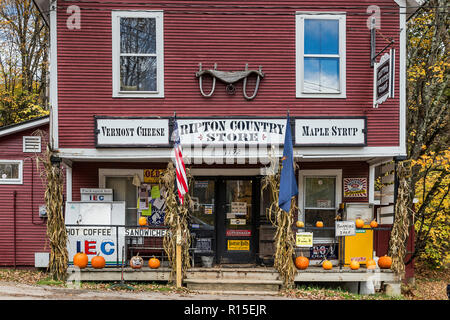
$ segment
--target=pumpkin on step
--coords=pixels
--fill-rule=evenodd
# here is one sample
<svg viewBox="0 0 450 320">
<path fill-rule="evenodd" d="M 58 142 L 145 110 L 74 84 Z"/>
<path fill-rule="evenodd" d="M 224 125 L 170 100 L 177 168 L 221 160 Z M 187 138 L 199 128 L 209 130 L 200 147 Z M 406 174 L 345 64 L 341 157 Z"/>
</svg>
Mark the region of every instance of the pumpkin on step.
<svg viewBox="0 0 450 320">
<path fill-rule="evenodd" d="M 353 270 L 358 270 L 360 266 L 359 262 L 355 260 L 352 260 L 350 264 L 350 268 Z"/>
<path fill-rule="evenodd" d="M 368 259 L 366 262 L 366 268 L 369 269 L 375 269 L 376 267 L 376 263 L 374 259 Z"/>
<path fill-rule="evenodd" d="M 142 268 L 143 264 L 143 258 L 139 256 L 139 252 L 137 255 L 132 257 L 130 260 L 130 265 L 132 269 L 138 269 Z"/>
<path fill-rule="evenodd" d="M 298 269 L 303 270 L 307 269 L 309 265 L 309 259 L 303 256 L 297 256 L 295 260 L 295 265 Z"/>
<path fill-rule="evenodd" d="M 325 260 L 322 264 L 323 269 L 326 270 L 330 270 L 332 269 L 332 265 L 331 261 L 327 260 Z"/>
<path fill-rule="evenodd" d="M 75 254 L 73 258 L 73 264 L 81 269 L 85 269 L 88 264 L 88 257 L 85 253 L 81 252 L 79 252 Z"/>
<path fill-rule="evenodd" d="M 390 269 L 392 264 L 392 258 L 386 255 L 381 257 L 378 260 L 378 266 L 382 269 Z"/>
<path fill-rule="evenodd" d="M 160 263 L 159 259 L 158 259 L 154 257 L 150 259 L 148 264 L 151 269 L 156 269 L 160 267 Z"/>
<path fill-rule="evenodd" d="M 91 264 L 94 269 L 101 269 L 105 267 L 106 263 L 105 258 L 101 256 L 98 253 L 98 255 L 92 258 L 91 260 Z"/>
</svg>

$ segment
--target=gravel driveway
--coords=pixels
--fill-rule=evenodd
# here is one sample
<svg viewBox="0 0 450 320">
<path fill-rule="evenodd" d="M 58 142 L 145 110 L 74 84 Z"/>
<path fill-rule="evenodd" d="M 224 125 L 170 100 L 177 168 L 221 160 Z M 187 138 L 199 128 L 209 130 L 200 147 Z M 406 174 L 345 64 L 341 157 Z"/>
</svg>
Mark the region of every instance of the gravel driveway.
<svg viewBox="0 0 450 320">
<path fill-rule="evenodd" d="M 4 282 L 0 281 L 0 300 L 12 300 L 16 299 L 25 300 L 285 300 L 290 298 L 276 295 L 259 295 L 229 294 L 178 293 L 156 292 L 109 291 L 99 291 L 80 289 L 74 289 L 64 288 L 42 285 L 37 286 L 22 284 L 11 282 Z"/>
</svg>

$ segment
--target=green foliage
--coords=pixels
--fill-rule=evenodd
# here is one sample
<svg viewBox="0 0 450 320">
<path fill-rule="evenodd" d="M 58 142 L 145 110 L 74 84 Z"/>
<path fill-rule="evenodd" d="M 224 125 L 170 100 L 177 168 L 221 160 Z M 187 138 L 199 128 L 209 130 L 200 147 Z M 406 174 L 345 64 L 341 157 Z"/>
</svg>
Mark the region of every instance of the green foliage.
<svg viewBox="0 0 450 320">
<path fill-rule="evenodd" d="M 419 253 L 418 258 L 435 268 L 441 268 L 450 262 L 450 195 L 449 191 L 450 187 L 450 148 L 442 152 L 438 153 L 431 151 L 427 154 L 421 156 L 418 160 L 413 162 L 415 166 L 420 168 L 421 178 L 416 184 L 416 198 L 419 200 L 415 207 L 416 217 L 415 225 L 416 235 L 416 242 L 419 249 Z"/>
</svg>

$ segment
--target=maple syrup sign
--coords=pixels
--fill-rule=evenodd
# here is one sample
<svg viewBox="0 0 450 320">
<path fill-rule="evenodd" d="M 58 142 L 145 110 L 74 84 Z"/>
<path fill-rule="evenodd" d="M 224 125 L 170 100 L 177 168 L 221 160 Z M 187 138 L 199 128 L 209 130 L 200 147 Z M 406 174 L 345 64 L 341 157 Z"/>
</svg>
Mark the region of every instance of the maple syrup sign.
<svg viewBox="0 0 450 320">
<path fill-rule="evenodd" d="M 298 146 L 362 146 L 366 145 L 366 120 L 365 116 L 360 118 L 295 118 L 295 144 Z"/>
<path fill-rule="evenodd" d="M 250 119 L 177 119 L 179 130 L 180 139 L 182 145 L 208 146 L 235 145 L 247 145 L 245 146 L 266 144 L 267 145 L 278 145 L 284 143 L 285 128 L 286 124 L 286 119 L 264 119 L 252 118 Z"/>
</svg>

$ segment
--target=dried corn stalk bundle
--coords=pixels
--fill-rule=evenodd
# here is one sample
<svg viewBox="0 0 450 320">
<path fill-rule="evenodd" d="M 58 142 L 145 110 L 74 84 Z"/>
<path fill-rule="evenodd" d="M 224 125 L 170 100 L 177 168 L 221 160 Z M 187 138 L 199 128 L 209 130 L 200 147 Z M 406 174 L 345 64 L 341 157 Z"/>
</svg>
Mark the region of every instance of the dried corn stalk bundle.
<svg viewBox="0 0 450 320">
<path fill-rule="evenodd" d="M 406 243 L 409 233 L 409 216 L 408 212 L 409 194 L 410 194 L 409 190 L 408 177 L 410 172 L 409 163 L 405 161 L 397 163 L 397 175 L 399 183 L 397 194 L 397 198 L 395 206 L 395 218 L 392 229 L 389 242 L 389 249 L 388 253 L 392 260 L 392 270 L 397 273 L 402 277 L 404 276 L 405 268 L 404 260 L 406 253 Z"/>
<path fill-rule="evenodd" d="M 189 194 L 185 194 L 183 205 L 180 205 L 177 200 L 175 187 L 176 185 L 176 172 L 172 162 L 169 162 L 167 168 L 160 179 L 165 189 L 164 197 L 166 202 L 165 224 L 169 229 L 163 240 L 163 244 L 165 251 L 168 256 L 169 263 L 172 270 L 170 278 L 174 282 L 176 273 L 176 259 L 177 231 L 180 230 L 182 240 L 181 244 L 182 250 L 181 249 L 182 254 L 181 258 L 182 264 L 182 276 L 185 277 L 187 269 L 191 267 L 190 260 L 189 250 L 191 243 L 191 237 L 189 229 L 189 211 L 193 206 L 192 200 Z M 192 182 L 192 177 L 188 168 L 186 168 L 186 174 L 189 184 Z"/>
<path fill-rule="evenodd" d="M 50 254 L 48 270 L 52 276 L 54 280 L 62 281 L 66 279 L 68 262 L 67 240 L 67 236 L 63 212 L 63 192 L 64 174 L 61 166 L 52 164 L 51 160 L 53 153 L 48 145 L 46 152 L 40 157 L 36 155 L 36 164 L 46 188 L 44 197 L 47 211 L 47 235 L 51 251 Z M 37 135 L 43 135 L 39 131 Z"/>
<path fill-rule="evenodd" d="M 285 288 L 291 288 L 294 283 L 294 278 L 296 273 L 296 269 L 293 260 L 294 254 L 295 240 L 292 226 L 294 221 L 293 214 L 297 208 L 294 197 L 292 200 L 290 210 L 288 214 L 278 206 L 281 170 L 281 169 L 278 165 L 278 159 L 270 157 L 271 167 L 267 169 L 267 174 L 262 181 L 262 190 L 269 188 L 272 202 L 270 206 L 267 210 L 268 219 L 276 229 L 274 239 L 276 251 L 274 257 L 274 265 L 283 280 L 283 284 Z"/>
</svg>

